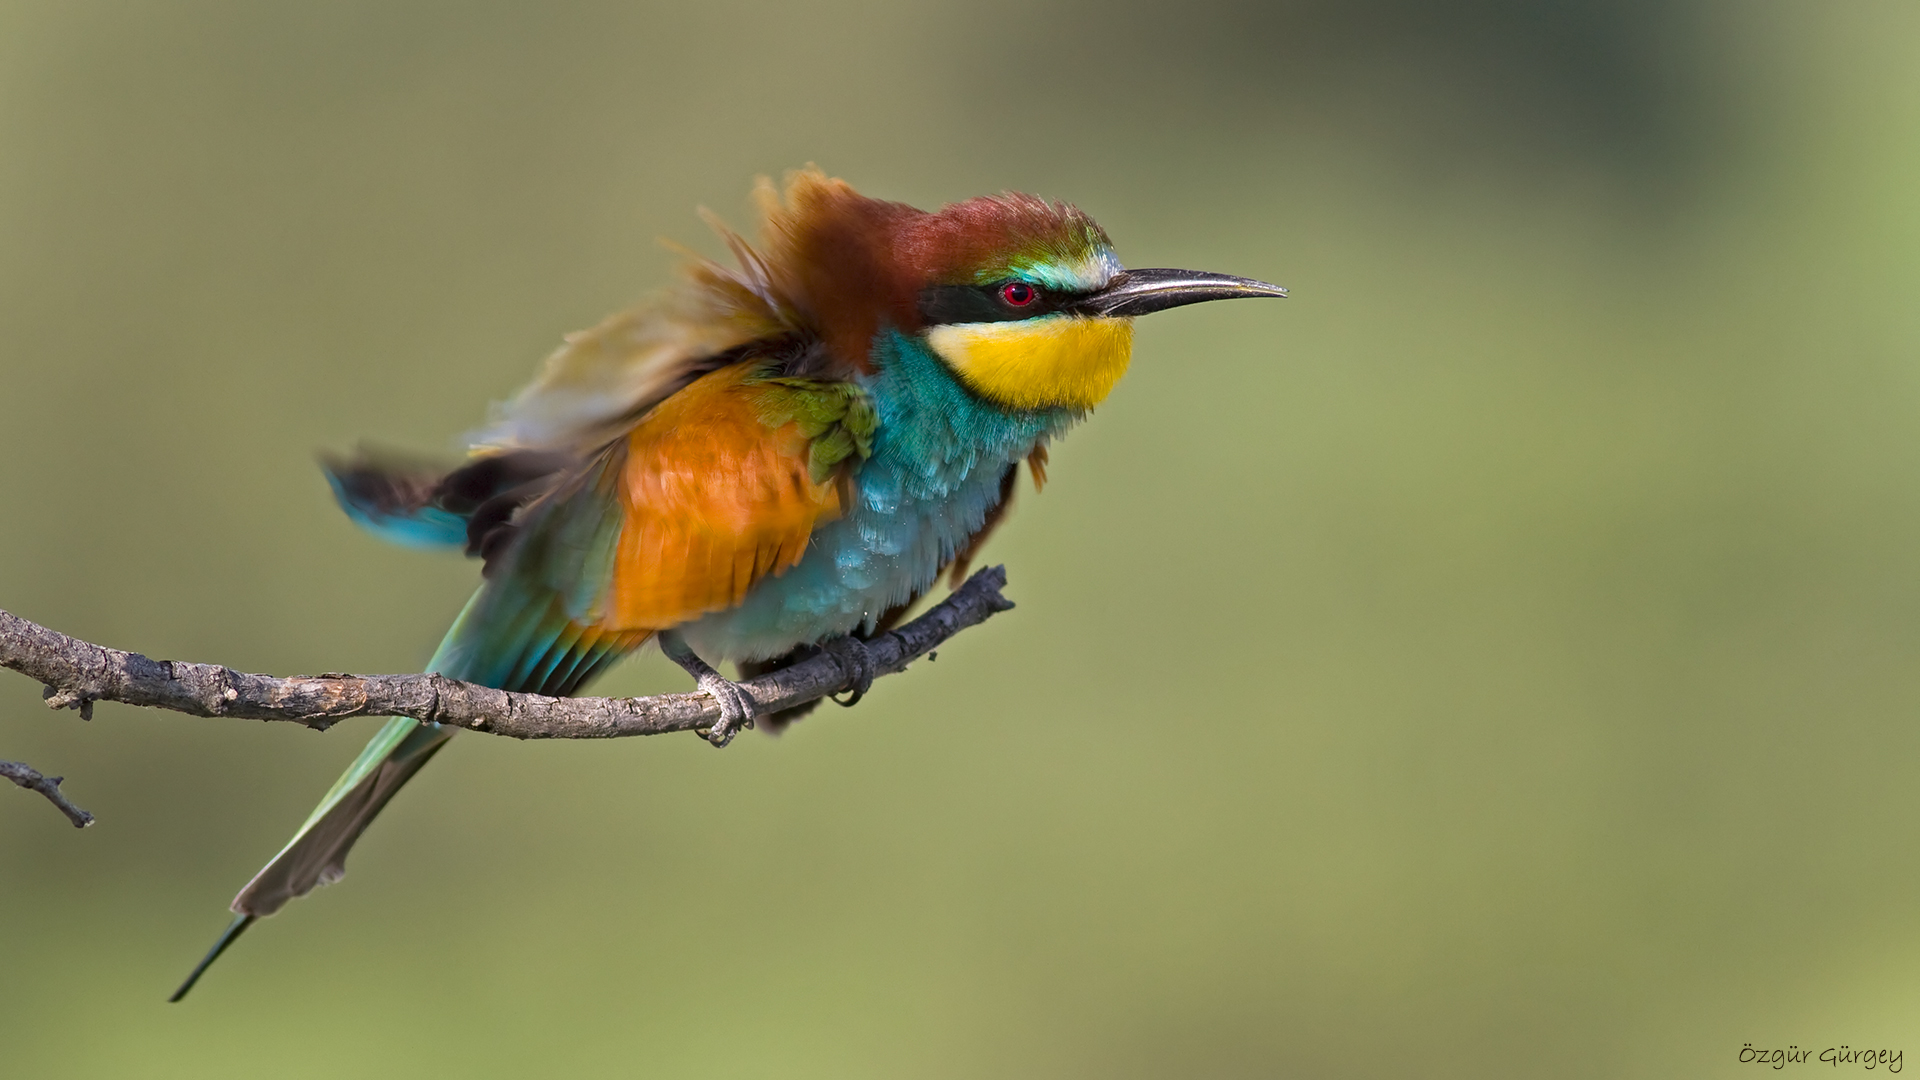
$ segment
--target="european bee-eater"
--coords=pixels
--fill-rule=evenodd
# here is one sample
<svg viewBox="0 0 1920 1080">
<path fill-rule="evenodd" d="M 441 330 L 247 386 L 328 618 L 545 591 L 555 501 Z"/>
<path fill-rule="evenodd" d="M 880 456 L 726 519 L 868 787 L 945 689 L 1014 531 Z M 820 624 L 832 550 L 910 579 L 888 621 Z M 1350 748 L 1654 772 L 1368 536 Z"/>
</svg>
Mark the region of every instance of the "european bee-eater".
<svg viewBox="0 0 1920 1080">
<path fill-rule="evenodd" d="M 705 734 L 717 746 L 754 721 L 752 699 L 709 665 L 728 660 L 753 673 L 815 646 L 852 650 L 968 558 L 1008 508 L 1019 462 L 1041 483 L 1047 446 L 1104 399 L 1129 365 L 1133 317 L 1205 300 L 1286 296 L 1285 289 L 1250 279 L 1183 270 L 1123 268 L 1102 228 L 1075 207 L 1018 193 L 976 198 L 930 212 L 865 196 L 810 169 L 791 176 L 783 196 L 762 181 L 763 239 L 758 249 L 716 224 L 738 267 L 696 259 L 678 290 L 568 337 L 536 377 L 475 437 L 469 462 L 447 473 L 365 459 L 327 465 L 334 491 L 350 518 L 385 539 L 418 546 L 460 546 L 484 560 L 484 582 L 448 630 L 427 671 L 507 690 L 566 696 L 651 639 L 721 703 L 724 718 Z M 172 999 L 176 1000 L 251 922 L 343 874 L 348 850 L 386 803 L 454 732 L 398 717 L 375 736 L 284 848 L 236 896 L 233 922 Z"/>
</svg>

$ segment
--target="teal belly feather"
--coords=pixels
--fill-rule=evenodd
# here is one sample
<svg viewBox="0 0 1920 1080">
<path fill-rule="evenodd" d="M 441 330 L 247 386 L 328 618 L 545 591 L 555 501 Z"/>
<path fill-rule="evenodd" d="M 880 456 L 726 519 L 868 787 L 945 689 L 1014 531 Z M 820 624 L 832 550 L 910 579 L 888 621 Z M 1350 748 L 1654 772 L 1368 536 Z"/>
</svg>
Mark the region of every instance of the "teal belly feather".
<svg viewBox="0 0 1920 1080">
<path fill-rule="evenodd" d="M 886 611 L 924 592 L 979 529 L 1000 498 L 1005 471 L 1076 422 L 1083 414 L 1067 409 L 1012 411 L 989 404 L 969 392 L 921 342 L 890 329 L 877 335 L 872 354 L 877 372 L 861 380 L 874 403 L 879 422 L 870 457 L 856 474 L 851 511 L 813 533 L 807 553 L 792 570 L 758 584 L 737 608 L 708 615 L 678 629 L 688 644 L 709 661 L 766 659 L 838 635 L 871 628 Z"/>
</svg>

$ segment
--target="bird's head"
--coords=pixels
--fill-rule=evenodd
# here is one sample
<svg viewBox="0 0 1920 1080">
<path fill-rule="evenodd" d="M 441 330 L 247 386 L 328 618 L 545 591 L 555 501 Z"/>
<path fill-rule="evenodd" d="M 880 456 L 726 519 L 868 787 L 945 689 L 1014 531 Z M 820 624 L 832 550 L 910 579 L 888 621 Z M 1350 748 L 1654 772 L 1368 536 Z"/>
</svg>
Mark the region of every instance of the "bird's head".
<svg viewBox="0 0 1920 1080">
<path fill-rule="evenodd" d="M 1101 226 L 1073 206 L 1015 193 L 969 199 L 932 212 L 861 196 L 846 184 L 809 169 L 791 178 L 784 201 L 767 198 L 768 268 L 781 292 L 847 362 L 865 368 L 875 335 L 887 327 L 918 336 L 973 392 L 1004 407 L 1089 409 L 1105 398 L 1129 365 L 1133 317 L 1197 302 L 1244 297 L 1285 297 L 1285 289 L 1250 279 L 1184 270 L 1124 268 Z"/>
</svg>

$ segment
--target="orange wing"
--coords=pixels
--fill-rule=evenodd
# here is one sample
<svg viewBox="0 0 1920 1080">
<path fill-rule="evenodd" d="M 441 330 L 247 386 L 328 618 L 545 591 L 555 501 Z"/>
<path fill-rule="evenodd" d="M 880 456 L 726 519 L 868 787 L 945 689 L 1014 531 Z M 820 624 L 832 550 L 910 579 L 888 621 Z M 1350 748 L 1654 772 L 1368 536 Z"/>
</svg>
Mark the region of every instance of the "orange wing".
<svg viewBox="0 0 1920 1080">
<path fill-rule="evenodd" d="M 754 583 L 785 571 L 801 560 L 813 529 L 841 514 L 840 486 L 832 478 L 816 483 L 808 473 L 809 438 L 796 421 L 772 428 L 760 418 L 757 404 L 767 388 L 748 384 L 753 365 L 739 364 L 702 377 L 657 406 L 630 432 L 619 492 L 624 516 L 601 625 L 608 629 L 666 629 L 706 613 L 738 606 Z"/>
</svg>

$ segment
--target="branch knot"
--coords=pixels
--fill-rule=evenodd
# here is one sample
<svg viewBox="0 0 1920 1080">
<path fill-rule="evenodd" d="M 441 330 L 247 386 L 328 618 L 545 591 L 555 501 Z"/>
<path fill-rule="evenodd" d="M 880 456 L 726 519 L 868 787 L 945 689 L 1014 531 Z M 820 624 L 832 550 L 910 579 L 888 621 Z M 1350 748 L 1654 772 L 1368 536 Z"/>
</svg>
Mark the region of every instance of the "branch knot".
<svg viewBox="0 0 1920 1080">
<path fill-rule="evenodd" d="M 82 719 L 88 721 L 92 719 L 94 698 L 75 689 L 58 687 L 52 684 L 43 687 L 43 699 L 49 708 L 57 711 L 70 708 L 75 709 L 80 713 Z"/>
</svg>

